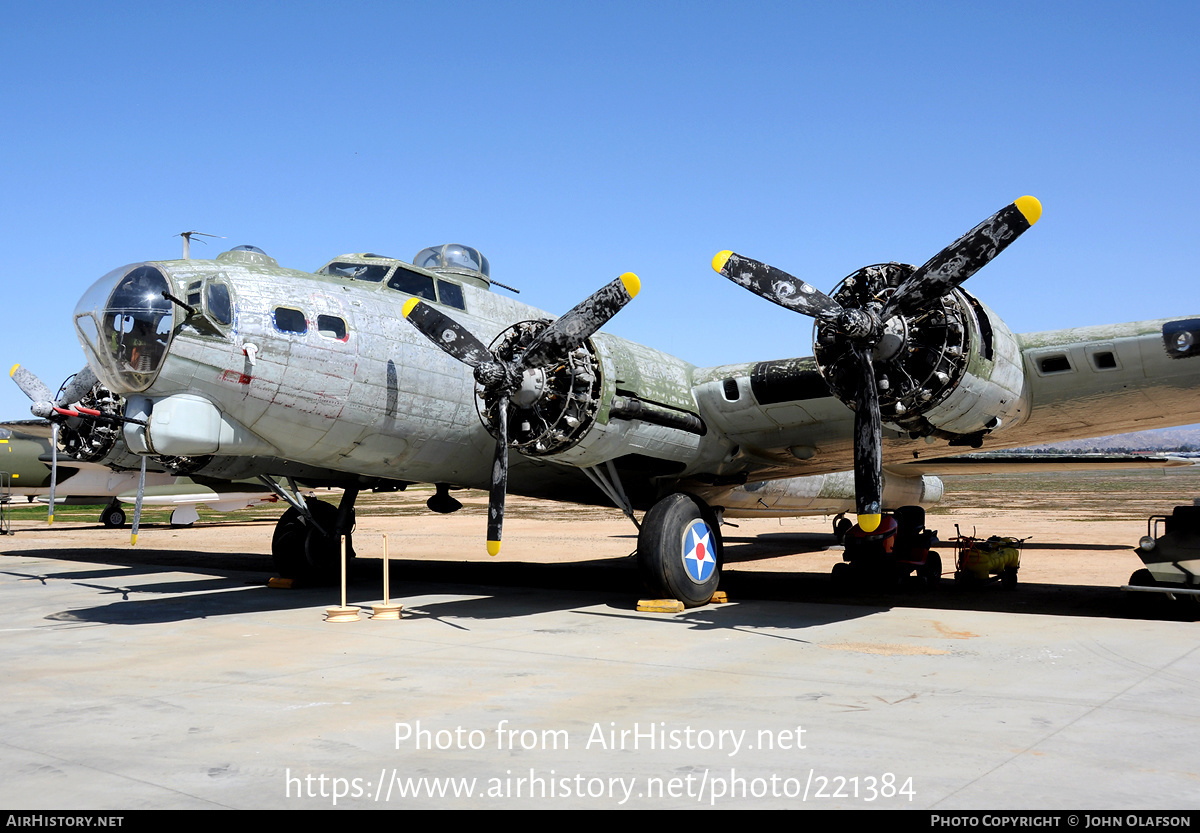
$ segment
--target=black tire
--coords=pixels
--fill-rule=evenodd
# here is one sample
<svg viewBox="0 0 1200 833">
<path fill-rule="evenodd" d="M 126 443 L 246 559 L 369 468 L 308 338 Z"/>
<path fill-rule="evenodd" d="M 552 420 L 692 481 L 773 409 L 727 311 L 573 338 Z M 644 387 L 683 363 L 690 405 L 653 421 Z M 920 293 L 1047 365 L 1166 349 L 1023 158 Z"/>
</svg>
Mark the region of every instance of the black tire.
<svg viewBox="0 0 1200 833">
<path fill-rule="evenodd" d="M 1011 590 L 1015 589 L 1017 585 L 1018 569 L 1011 567 L 1002 571 L 1000 575 L 1001 584 L 1004 589 Z"/>
<path fill-rule="evenodd" d="M 1156 586 L 1157 582 L 1148 569 L 1143 568 L 1136 571 L 1131 575 L 1128 584 L 1132 586 Z"/>
<path fill-rule="evenodd" d="M 340 544 L 336 532 L 337 508 L 323 501 L 311 499 L 305 502 L 317 523 L 327 534 L 323 534 L 307 523 L 297 508 L 289 508 L 277 523 L 272 542 L 272 556 L 275 567 L 281 576 L 315 584 L 336 584 L 340 579 Z M 347 561 L 354 557 L 351 535 L 347 535 Z"/>
<path fill-rule="evenodd" d="M 100 520 L 105 527 L 115 529 L 124 527 L 126 523 L 126 512 L 120 507 L 111 507 L 105 509 L 102 513 Z"/>
<path fill-rule="evenodd" d="M 841 518 L 834 523 L 833 532 L 836 542 L 842 544 L 845 540 L 847 534 L 853 525 L 849 519 Z"/>
<path fill-rule="evenodd" d="M 307 575 L 308 567 L 304 552 L 304 542 L 307 535 L 307 527 L 298 510 L 293 507 L 288 509 L 277 522 L 272 541 L 272 559 L 276 570 L 283 578 L 302 579 Z"/>
<path fill-rule="evenodd" d="M 689 494 L 675 493 L 661 500 L 652 507 L 643 520 L 638 542 L 638 563 L 642 577 L 651 592 L 679 600 L 688 608 L 708 604 L 719 583 L 723 551 L 719 529 L 712 511 L 701 501 Z"/>
<path fill-rule="evenodd" d="M 925 564 L 920 569 L 920 575 L 924 578 L 927 585 L 932 588 L 940 584 L 942 573 L 942 564 L 940 556 L 937 552 L 929 551 Z"/>
<path fill-rule="evenodd" d="M 831 574 L 831 579 L 834 586 L 840 589 L 848 589 L 853 585 L 854 581 L 853 569 L 849 563 L 843 562 L 838 562 L 832 567 Z"/>
</svg>

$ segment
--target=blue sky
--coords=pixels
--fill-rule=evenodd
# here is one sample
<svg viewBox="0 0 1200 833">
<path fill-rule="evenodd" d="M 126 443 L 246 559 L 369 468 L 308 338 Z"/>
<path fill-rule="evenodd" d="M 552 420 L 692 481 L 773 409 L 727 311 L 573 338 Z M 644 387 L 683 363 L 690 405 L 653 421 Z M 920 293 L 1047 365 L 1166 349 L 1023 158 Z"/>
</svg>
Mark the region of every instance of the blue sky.
<svg viewBox="0 0 1200 833">
<path fill-rule="evenodd" d="M 197 229 L 229 238 L 193 248 L 193 256 L 213 256 L 229 246 L 252 242 L 291 268 L 314 269 L 341 252 L 371 250 L 409 259 L 424 246 L 454 241 L 476 246 L 489 257 L 496 279 L 522 289 L 521 299 L 558 314 L 624 270 L 640 274 L 644 291 L 607 329 L 704 365 L 809 354 L 812 324 L 720 279 L 708 264 L 725 247 L 764 260 L 827 289 L 858 266 L 890 259 L 920 264 L 974 224 L 1023 193 L 1038 196 L 1044 207 L 1043 221 L 968 283 L 1016 332 L 1199 313 L 1196 270 L 1200 144 L 1200 6 L 1187 3 L 621 3 L 80 3 L 17 4 L 5 11 L 6 45 L 0 56 L 0 172 L 3 362 L 21 362 L 54 386 L 84 363 L 69 317 L 90 282 L 124 262 L 179 257 L 179 231 Z M 27 417 L 27 401 L 8 381 L 0 387 L 0 419 Z"/>
</svg>

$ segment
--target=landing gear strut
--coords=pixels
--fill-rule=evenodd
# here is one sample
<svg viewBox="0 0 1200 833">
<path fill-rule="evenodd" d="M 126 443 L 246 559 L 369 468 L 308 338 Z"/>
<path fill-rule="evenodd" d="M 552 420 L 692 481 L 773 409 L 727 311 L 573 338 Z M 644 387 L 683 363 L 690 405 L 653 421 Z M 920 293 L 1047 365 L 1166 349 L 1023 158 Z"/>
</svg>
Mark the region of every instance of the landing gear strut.
<svg viewBox="0 0 1200 833">
<path fill-rule="evenodd" d="M 293 578 L 307 583 L 334 584 L 340 579 L 340 546 L 339 535 L 345 535 L 347 560 L 353 559 L 352 532 L 355 524 L 353 506 L 359 490 L 353 487 L 346 489 L 338 506 L 312 498 L 304 502 L 307 514 L 295 505 L 289 508 L 277 523 L 272 542 L 272 556 L 275 568 L 284 578 Z"/>
<path fill-rule="evenodd" d="M 696 497 L 685 493 L 674 493 L 656 503 L 644 517 L 638 540 L 638 564 L 643 579 L 652 592 L 681 601 L 689 608 L 708 604 L 720 581 L 720 566 L 723 554 L 719 525 L 712 509 Z"/>
</svg>

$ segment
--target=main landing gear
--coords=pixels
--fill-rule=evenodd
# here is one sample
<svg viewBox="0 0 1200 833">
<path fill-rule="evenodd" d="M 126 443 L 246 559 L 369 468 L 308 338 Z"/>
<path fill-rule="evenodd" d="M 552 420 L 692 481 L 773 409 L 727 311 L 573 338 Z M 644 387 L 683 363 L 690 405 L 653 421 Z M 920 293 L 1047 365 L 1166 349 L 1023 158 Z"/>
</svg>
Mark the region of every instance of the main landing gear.
<svg viewBox="0 0 1200 833">
<path fill-rule="evenodd" d="M 278 521 L 272 541 L 272 556 L 275 568 L 284 577 L 315 584 L 334 584 L 339 580 L 341 552 L 339 536 L 345 535 L 347 560 L 353 559 L 352 533 L 355 523 L 353 507 L 359 489 L 351 487 L 345 490 L 338 508 L 326 502 L 315 499 L 293 501 L 287 498 L 292 505 Z"/>
<path fill-rule="evenodd" d="M 123 527 L 126 522 L 126 514 L 119 501 L 113 498 L 101 513 L 100 520 L 105 527 L 114 529 Z"/>
<path fill-rule="evenodd" d="M 688 607 L 697 607 L 708 603 L 717 589 L 723 552 L 718 520 L 714 511 L 701 500 L 687 493 L 674 493 L 654 505 L 643 519 L 638 540 L 638 563 L 643 580 L 652 592 L 681 601 Z"/>
</svg>

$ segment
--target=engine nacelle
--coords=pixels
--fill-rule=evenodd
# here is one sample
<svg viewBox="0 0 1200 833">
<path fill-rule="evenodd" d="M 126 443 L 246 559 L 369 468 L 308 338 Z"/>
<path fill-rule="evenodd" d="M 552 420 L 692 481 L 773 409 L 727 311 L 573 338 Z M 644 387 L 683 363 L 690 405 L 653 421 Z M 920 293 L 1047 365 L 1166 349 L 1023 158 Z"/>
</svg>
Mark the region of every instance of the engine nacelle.
<svg viewBox="0 0 1200 833">
<path fill-rule="evenodd" d="M 697 412 L 690 385 L 690 365 L 663 353 L 611 336 L 597 333 L 554 365 L 527 371 L 520 388 L 511 396 L 507 424 L 511 447 L 530 457 L 547 457 L 584 468 L 630 454 L 661 461 L 653 465 L 661 473 L 678 473 L 693 459 L 706 429 Z M 524 321 L 507 328 L 491 343 L 490 350 L 504 361 L 512 361 L 526 349 L 549 322 Z M 477 387 L 476 404 L 482 423 L 494 437 L 498 435 L 498 398 L 484 396 L 483 386 Z"/>
<path fill-rule="evenodd" d="M 1020 421 L 1029 411 L 1020 349 L 1013 334 L 985 305 L 960 288 L 934 301 L 916 315 L 896 315 L 888 321 L 872 355 L 883 423 L 914 436 L 936 436 L 969 444 L 1003 425 Z M 857 377 L 848 339 L 830 324 L 818 323 L 814 343 L 815 358 L 833 394 L 853 407 Z M 882 304 L 915 269 L 908 264 L 891 263 L 864 267 L 842 281 L 832 296 L 846 307 L 866 308 L 868 304 Z"/>
</svg>

